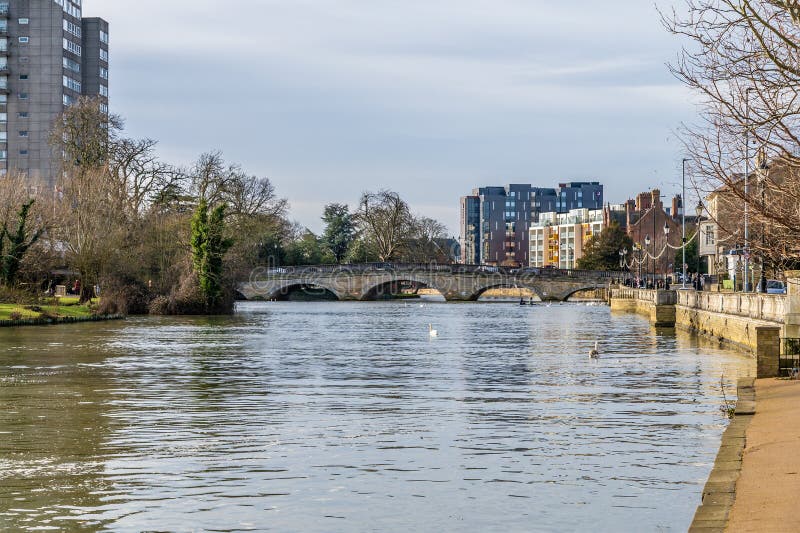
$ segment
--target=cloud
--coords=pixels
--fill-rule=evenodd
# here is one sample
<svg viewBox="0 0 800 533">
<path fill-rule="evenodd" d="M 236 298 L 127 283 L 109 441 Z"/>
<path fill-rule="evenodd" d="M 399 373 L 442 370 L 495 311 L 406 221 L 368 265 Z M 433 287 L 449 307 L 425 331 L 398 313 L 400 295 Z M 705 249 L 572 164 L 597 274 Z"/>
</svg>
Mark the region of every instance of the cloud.
<svg viewBox="0 0 800 533">
<path fill-rule="evenodd" d="M 544 185 L 588 176 L 606 182 L 607 200 L 620 201 L 647 186 L 654 172 L 669 176 L 681 156 L 671 131 L 694 110 L 689 96 L 663 67 L 680 46 L 661 29 L 654 6 L 640 0 L 555 2 L 539 0 L 291 0 L 169 0 L 139 0 L 132 9 L 130 0 L 85 0 L 86 15 L 106 17 L 112 24 L 111 107 L 127 118 L 129 134 L 159 139 L 163 156 L 185 163 L 205 150 L 220 149 L 251 171 L 270 177 L 295 206 L 294 217 L 319 231 L 319 213 L 328 201 L 355 202 L 363 189 L 395 188 L 424 214 L 442 219 L 456 232 L 458 198 L 476 186 L 524 181 Z"/>
</svg>

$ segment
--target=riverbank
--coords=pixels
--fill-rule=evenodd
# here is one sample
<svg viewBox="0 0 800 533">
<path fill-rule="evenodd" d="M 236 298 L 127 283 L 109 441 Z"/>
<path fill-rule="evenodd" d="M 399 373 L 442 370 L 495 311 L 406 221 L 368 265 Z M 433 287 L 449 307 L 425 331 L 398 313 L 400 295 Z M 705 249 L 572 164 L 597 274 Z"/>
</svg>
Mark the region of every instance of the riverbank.
<svg viewBox="0 0 800 533">
<path fill-rule="evenodd" d="M 743 457 L 741 475 L 736 485 L 736 495 L 725 532 L 789 532 L 800 531 L 800 514 L 797 509 L 797 496 L 800 492 L 800 394 L 800 382 L 774 379 L 756 380 L 756 413 L 746 432 L 746 445 Z"/>
<path fill-rule="evenodd" d="M 0 303 L 0 327 L 36 326 L 123 319 L 123 315 L 97 315 L 90 305 L 80 304 L 77 297 L 73 298 L 63 298 L 50 305 L 6 303 Z"/>
</svg>

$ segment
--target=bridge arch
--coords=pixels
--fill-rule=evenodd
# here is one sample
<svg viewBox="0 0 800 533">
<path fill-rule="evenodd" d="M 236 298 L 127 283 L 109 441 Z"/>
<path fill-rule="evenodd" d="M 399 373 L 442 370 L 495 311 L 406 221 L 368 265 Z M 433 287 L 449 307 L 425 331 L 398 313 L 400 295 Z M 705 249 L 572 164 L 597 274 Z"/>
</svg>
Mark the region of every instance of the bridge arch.
<svg viewBox="0 0 800 533">
<path fill-rule="evenodd" d="M 299 293 L 307 295 L 309 300 L 317 299 L 336 300 L 340 300 L 344 299 L 335 288 L 324 283 L 314 282 L 288 281 L 278 285 L 271 290 L 267 295 L 267 300 L 289 300 L 293 294 Z"/>
<path fill-rule="evenodd" d="M 563 295 L 562 301 L 567 301 L 573 296 L 578 293 L 585 291 L 592 291 L 606 289 L 607 287 L 606 285 L 592 284 L 591 285 L 587 285 L 583 287 L 572 289 L 567 293 Z"/>
<path fill-rule="evenodd" d="M 507 282 L 496 281 L 494 282 L 490 282 L 486 284 L 482 284 L 475 289 L 468 299 L 471 301 L 478 301 L 483 294 L 488 291 L 494 289 L 508 288 L 515 289 L 524 289 L 532 291 L 540 300 L 544 300 L 543 294 L 537 286 L 531 284 Z"/>
<path fill-rule="evenodd" d="M 359 300 L 364 301 L 372 301 L 378 299 L 384 294 L 390 294 L 391 289 L 399 286 L 402 284 L 415 284 L 422 288 L 437 290 L 444 298 L 447 292 L 432 280 L 425 276 L 397 274 L 398 275 L 383 276 L 377 279 L 370 280 L 369 282 L 364 284 Z"/>
</svg>

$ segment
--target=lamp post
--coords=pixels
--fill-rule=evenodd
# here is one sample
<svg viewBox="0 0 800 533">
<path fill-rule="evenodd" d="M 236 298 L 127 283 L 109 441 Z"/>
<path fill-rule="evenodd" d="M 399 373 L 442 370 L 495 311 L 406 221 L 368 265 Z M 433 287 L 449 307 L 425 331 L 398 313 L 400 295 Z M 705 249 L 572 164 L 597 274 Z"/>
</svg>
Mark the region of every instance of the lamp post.
<svg viewBox="0 0 800 533">
<path fill-rule="evenodd" d="M 668 241 L 668 236 L 670 232 L 670 228 L 667 221 L 665 219 L 665 224 L 663 229 L 665 238 L 665 245 L 664 249 L 666 250 L 667 249 Z M 667 274 L 665 270 L 664 274 L 664 278 L 665 286 L 666 288 L 666 282 Z M 683 198 L 681 201 L 683 206 Z"/>
<path fill-rule="evenodd" d="M 702 286 L 700 282 L 701 259 L 700 252 L 700 242 L 701 234 L 700 230 L 701 226 L 700 226 L 702 215 L 704 210 L 704 206 L 701 200 L 696 207 L 697 221 L 697 242 L 696 246 L 697 250 L 697 270 L 698 282 L 696 288 L 697 290 L 701 290 Z"/>
<path fill-rule="evenodd" d="M 656 260 L 655 253 L 657 237 L 656 230 L 656 217 L 657 219 L 656 203 L 657 202 L 653 201 L 653 205 L 651 209 L 652 213 L 653 231 L 653 242 L 652 265 L 652 283 L 655 288 L 655 281 L 657 268 L 656 267 Z"/>
<path fill-rule="evenodd" d="M 681 199 L 682 215 L 682 288 L 685 289 L 686 287 L 687 266 L 686 261 L 686 247 L 687 243 L 686 236 L 686 207 L 685 209 L 686 202 L 685 189 L 686 167 L 686 163 L 691 160 L 687 158 L 683 158 L 682 163 L 682 195 Z"/>
<path fill-rule="evenodd" d="M 649 248 L 651 241 L 649 234 L 645 236 L 645 244 L 646 250 L 649 249 Z M 647 287 L 647 283 L 645 283 L 646 288 Z M 648 251 L 648 255 L 650 255 Z"/>
<path fill-rule="evenodd" d="M 640 242 L 634 243 L 635 250 L 639 252 L 638 257 L 636 261 L 637 265 L 637 285 L 642 285 L 641 284 L 641 279 L 642 275 L 641 268 L 643 260 L 641 252 L 642 248 Z M 639 286 L 635 288 L 640 288 Z"/>
<path fill-rule="evenodd" d="M 627 248 L 623 248 L 618 252 L 620 257 L 620 268 L 622 273 L 621 278 L 620 284 L 624 284 L 626 278 L 625 274 L 627 266 L 626 256 L 628 252 Z"/>
<path fill-rule="evenodd" d="M 759 170 L 759 181 L 761 192 L 761 205 L 762 213 L 766 212 L 766 201 L 765 192 L 767 175 L 769 168 L 767 162 L 766 155 L 763 151 L 760 153 Z M 761 293 L 767 293 L 767 281 L 765 269 L 766 232 L 766 225 L 764 221 L 764 217 L 762 217 L 761 232 L 761 278 L 759 282 L 759 289 Z"/>
<path fill-rule="evenodd" d="M 750 275 L 749 272 L 749 257 L 750 253 L 749 246 L 749 177 L 750 170 L 749 159 L 749 143 L 750 121 L 749 116 L 750 112 L 749 93 L 755 89 L 749 86 L 745 91 L 745 104 L 746 108 L 745 119 L 745 166 L 744 189 L 744 275 L 743 292 L 749 292 Z"/>
</svg>

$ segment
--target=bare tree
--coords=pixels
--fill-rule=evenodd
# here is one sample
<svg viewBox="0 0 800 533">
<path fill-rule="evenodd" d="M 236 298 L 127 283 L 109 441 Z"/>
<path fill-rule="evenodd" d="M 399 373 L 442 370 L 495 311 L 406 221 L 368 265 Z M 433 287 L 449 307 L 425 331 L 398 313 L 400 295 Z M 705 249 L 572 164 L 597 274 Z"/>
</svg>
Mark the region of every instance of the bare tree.
<svg viewBox="0 0 800 533">
<path fill-rule="evenodd" d="M 98 98 L 80 97 L 74 104 L 66 108 L 56 121 L 50 135 L 50 143 L 55 152 L 63 155 L 63 171 L 68 172 L 83 172 L 106 166 L 109 160 L 110 148 L 115 141 L 123 127 L 123 120 L 117 115 L 109 114 L 104 111 Z"/>
<path fill-rule="evenodd" d="M 201 155 L 190 170 L 188 172 L 191 185 L 191 192 L 198 199 L 205 199 L 210 205 L 214 205 L 220 202 L 226 194 L 232 178 L 231 174 L 222 156 L 221 152 L 210 152 Z"/>
<path fill-rule="evenodd" d="M 184 175 L 172 166 L 161 161 L 155 152 L 157 142 L 151 139 L 137 139 L 119 138 L 110 147 L 108 166 L 109 178 L 115 183 L 118 190 L 118 195 L 123 199 L 129 214 L 134 217 L 141 216 L 151 203 L 161 196 L 164 191 L 176 186 L 183 187 Z"/>
<path fill-rule="evenodd" d="M 800 258 L 800 126 L 800 7 L 797 0 L 687 0 L 680 16 L 677 11 L 662 16 L 666 27 L 673 33 L 688 39 L 688 44 L 671 67 L 673 74 L 702 97 L 702 111 L 698 123 L 683 127 L 682 137 L 693 163 L 697 189 L 702 196 L 711 195 L 717 205 L 710 213 L 717 219 L 722 239 L 735 243 L 743 243 L 742 205 L 746 203 L 750 211 L 751 249 L 774 265 Z"/>
<path fill-rule="evenodd" d="M 424 263 L 428 262 L 445 263 L 449 262 L 451 255 L 447 249 L 446 225 L 430 217 L 418 216 L 412 218 L 409 237 L 404 257 L 406 261 L 411 262 Z"/>
<path fill-rule="evenodd" d="M 129 250 L 129 236 L 127 220 L 115 186 L 108 179 L 103 169 L 96 169 L 66 176 L 60 183 L 54 209 L 56 219 L 52 236 L 55 242 L 64 248 L 67 263 L 80 273 L 81 287 L 81 301 L 88 301 L 93 295 L 92 288 L 109 269 L 110 265 Z M 125 262 L 117 260 L 117 264 Z"/>
<path fill-rule="evenodd" d="M 240 169 L 233 167 L 224 197 L 230 207 L 230 214 L 235 217 L 254 217 L 258 216 L 279 217 L 285 216 L 288 204 L 286 199 L 278 198 L 273 185 L 268 178 L 261 178 L 248 174 Z"/>
<path fill-rule="evenodd" d="M 368 192 L 363 193 L 360 202 L 358 211 L 355 216 L 363 237 L 373 244 L 381 261 L 388 261 L 395 260 L 400 254 L 409 237 L 412 223 L 412 218 L 408 205 L 397 193 L 386 190 L 382 190 L 376 193 Z"/>
</svg>

